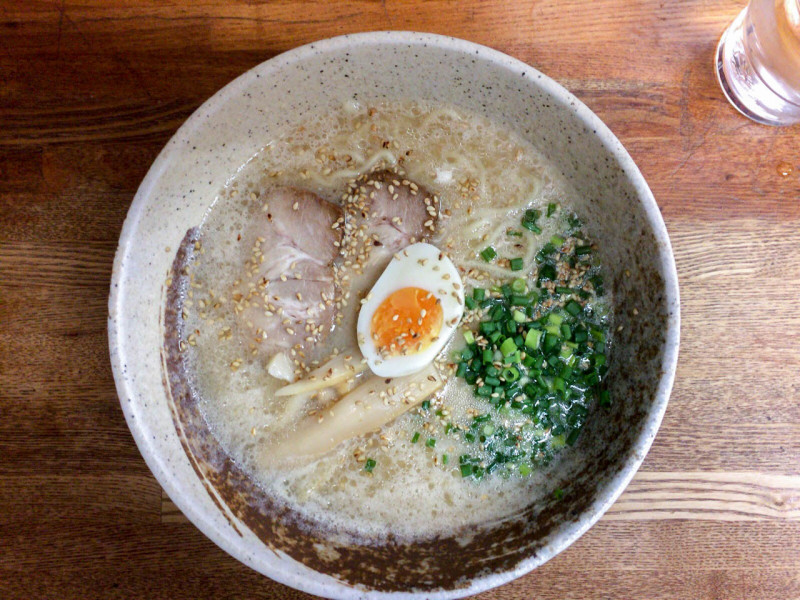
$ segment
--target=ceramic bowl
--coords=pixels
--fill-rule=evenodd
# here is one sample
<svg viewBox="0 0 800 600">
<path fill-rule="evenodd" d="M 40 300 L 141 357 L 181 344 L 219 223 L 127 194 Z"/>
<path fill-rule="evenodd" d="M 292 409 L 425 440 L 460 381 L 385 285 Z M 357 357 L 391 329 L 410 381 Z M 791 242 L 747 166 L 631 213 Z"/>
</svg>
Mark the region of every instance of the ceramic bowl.
<svg viewBox="0 0 800 600">
<path fill-rule="evenodd" d="M 566 90 L 535 69 L 500 52 L 462 40 L 413 32 L 380 32 L 339 37 L 304 46 L 264 62 L 224 87 L 189 118 L 159 155 L 138 190 L 123 228 L 114 265 L 109 306 L 109 333 L 111 357 L 118 393 L 127 422 L 144 459 L 172 500 L 195 525 L 228 553 L 272 579 L 316 595 L 334 598 L 455 598 L 473 594 L 521 576 L 565 549 L 599 519 L 629 483 L 653 441 L 667 405 L 675 371 L 679 336 L 679 306 L 676 270 L 665 225 L 647 184 L 625 149 L 598 117 Z M 615 301 L 616 344 L 607 381 L 615 401 L 610 411 L 588 421 L 577 445 L 558 465 L 525 511 L 490 526 L 478 536 L 453 535 L 408 545 L 389 539 L 366 547 L 303 522 L 262 494 L 221 451 L 179 381 L 171 380 L 167 367 L 175 343 L 165 339 L 165 324 L 176 316 L 167 308 L 166 279 L 186 232 L 199 224 L 218 191 L 268 140 L 319 111 L 329 110 L 353 98 L 365 104 L 398 97 L 454 104 L 510 126 L 552 160 L 585 202 L 586 222 L 593 238 L 601 241 L 601 256 Z M 557 487 L 565 492 L 560 500 L 553 492 Z"/>
</svg>

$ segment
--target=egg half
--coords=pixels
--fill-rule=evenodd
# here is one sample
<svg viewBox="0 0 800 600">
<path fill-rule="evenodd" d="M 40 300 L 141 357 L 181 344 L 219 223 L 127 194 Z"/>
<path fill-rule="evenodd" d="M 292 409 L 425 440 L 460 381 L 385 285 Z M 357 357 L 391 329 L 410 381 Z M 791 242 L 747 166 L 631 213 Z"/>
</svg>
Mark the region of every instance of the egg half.
<svg viewBox="0 0 800 600">
<path fill-rule="evenodd" d="M 464 287 L 457 270 L 450 259 L 434 245 L 416 242 L 396 254 L 362 302 L 357 323 L 357 338 L 360 349 L 370 369 L 379 376 L 396 377 L 411 374 L 422 369 L 434 359 L 455 331 L 464 311 Z"/>
</svg>

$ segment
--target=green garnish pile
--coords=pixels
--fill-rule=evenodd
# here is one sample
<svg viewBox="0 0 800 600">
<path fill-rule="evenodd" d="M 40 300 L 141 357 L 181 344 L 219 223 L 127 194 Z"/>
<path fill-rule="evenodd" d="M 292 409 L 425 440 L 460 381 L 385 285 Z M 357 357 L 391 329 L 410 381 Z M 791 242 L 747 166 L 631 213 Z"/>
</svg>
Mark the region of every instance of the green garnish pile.
<svg viewBox="0 0 800 600">
<path fill-rule="evenodd" d="M 536 467 L 548 464 L 560 449 L 576 442 L 593 398 L 603 407 L 611 403 L 610 395 L 602 384 L 608 368 L 606 362 L 607 319 L 592 301 L 603 292 L 600 270 L 592 261 L 593 250 L 581 231 L 581 222 L 574 215 L 567 217 L 564 234 L 554 236 L 542 248 L 536 258 L 539 267 L 532 280 L 519 278 L 493 289 L 474 288 L 466 300 L 467 309 L 484 309 L 477 329 L 464 331 L 465 347 L 456 354 L 456 376 L 465 380 L 486 403 L 486 412 L 473 416 L 468 428 L 460 430 L 468 446 L 476 445 L 476 451 L 459 456 L 461 476 L 478 478 L 499 470 L 504 474 L 529 475 Z M 520 224 L 533 232 L 539 230 L 540 211 L 528 210 Z M 547 211 L 549 217 L 556 211 L 550 205 Z"/>
</svg>

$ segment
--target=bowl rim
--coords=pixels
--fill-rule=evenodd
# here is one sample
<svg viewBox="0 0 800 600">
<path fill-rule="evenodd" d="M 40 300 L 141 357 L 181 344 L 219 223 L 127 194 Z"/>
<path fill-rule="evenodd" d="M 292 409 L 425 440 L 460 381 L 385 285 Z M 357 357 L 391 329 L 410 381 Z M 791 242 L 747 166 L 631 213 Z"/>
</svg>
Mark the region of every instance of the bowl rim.
<svg viewBox="0 0 800 600">
<path fill-rule="evenodd" d="M 160 151 L 137 190 L 123 225 L 113 265 L 109 299 L 108 334 L 111 363 L 117 392 L 127 424 L 148 467 L 172 500 L 198 529 L 221 548 L 241 562 L 276 581 L 308 593 L 341 598 L 428 598 L 440 600 L 465 597 L 502 585 L 531 571 L 568 547 L 598 521 L 623 492 L 644 460 L 662 421 L 674 382 L 680 338 L 680 305 L 677 269 L 665 223 L 651 190 L 626 149 L 603 121 L 575 96 L 551 78 L 524 62 L 492 48 L 463 39 L 436 34 L 411 31 L 377 31 L 347 34 L 315 41 L 289 50 L 260 63 L 228 83 L 196 109 Z M 467 587 L 429 593 L 368 591 L 358 590 L 321 573 L 322 578 L 310 578 L 282 570 L 264 571 L 247 550 L 226 540 L 227 535 L 206 511 L 184 497 L 181 487 L 160 454 L 155 451 L 149 432 L 136 415 L 137 405 L 123 400 L 135 398 L 134 385 L 125 374 L 124 329 L 122 322 L 123 274 L 126 256 L 153 188 L 181 147 L 180 141 L 189 138 L 216 107 L 230 101 L 258 77 L 318 54 L 358 46 L 376 46 L 380 45 L 426 45 L 445 50 L 479 57 L 501 69 L 523 74 L 547 94 L 560 102 L 590 129 L 610 155 L 616 159 L 623 174 L 633 186 L 655 237 L 663 280 L 667 314 L 661 371 L 655 396 L 641 430 L 624 464 L 605 484 L 592 504 L 570 525 L 557 533 L 535 555 L 523 560 L 513 569 L 472 579 Z"/>
</svg>

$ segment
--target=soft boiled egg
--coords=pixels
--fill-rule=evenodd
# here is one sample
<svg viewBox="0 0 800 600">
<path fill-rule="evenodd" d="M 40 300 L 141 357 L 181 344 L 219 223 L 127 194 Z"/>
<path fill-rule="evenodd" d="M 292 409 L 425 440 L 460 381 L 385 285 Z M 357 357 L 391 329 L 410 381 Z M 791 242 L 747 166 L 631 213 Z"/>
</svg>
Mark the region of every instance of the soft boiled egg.
<svg viewBox="0 0 800 600">
<path fill-rule="evenodd" d="M 464 288 L 457 270 L 449 258 L 435 246 L 425 243 L 415 243 L 396 254 L 362 302 L 357 324 L 358 343 L 370 369 L 379 376 L 394 377 L 411 374 L 422 369 L 434 359 L 455 331 L 464 311 Z"/>
</svg>

